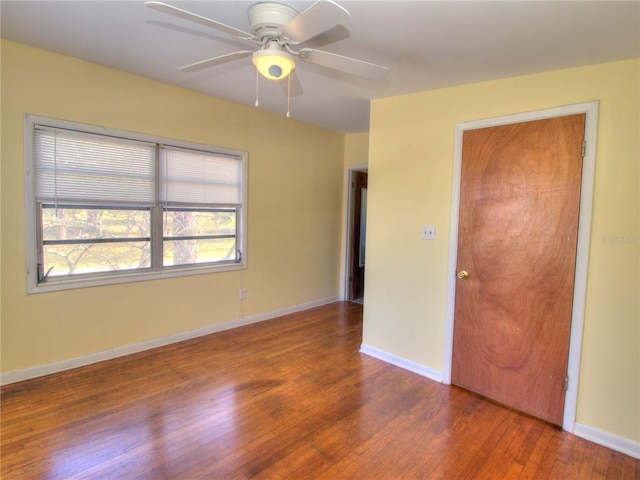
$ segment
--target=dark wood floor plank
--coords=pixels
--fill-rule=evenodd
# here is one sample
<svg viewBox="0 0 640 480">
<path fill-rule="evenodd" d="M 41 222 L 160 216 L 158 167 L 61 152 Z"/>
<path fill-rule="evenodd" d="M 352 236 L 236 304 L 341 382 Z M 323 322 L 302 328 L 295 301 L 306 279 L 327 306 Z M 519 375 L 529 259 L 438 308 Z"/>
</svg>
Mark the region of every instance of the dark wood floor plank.
<svg viewBox="0 0 640 480">
<path fill-rule="evenodd" d="M 520 415 L 510 424 L 509 428 L 498 442 L 488 441 L 489 445 L 494 445 L 494 448 L 489 449 L 487 457 L 482 467 L 474 470 L 474 474 L 479 478 L 506 478 L 509 471 L 512 465 L 517 464 L 515 460 L 517 452 L 527 435 L 531 427 L 533 420 Z M 503 448 L 495 449 L 497 442 L 504 446 Z"/>
<path fill-rule="evenodd" d="M 5 480 L 152 480 L 367 479 L 461 479 L 640 479 L 640 461 L 584 440 L 460 388 L 443 385 L 360 353 L 362 322 L 362 305 L 340 302 L 326 306 L 1 388 L 1 478 Z"/>
<path fill-rule="evenodd" d="M 581 464 L 585 461 L 584 456 L 586 449 L 586 442 L 573 442 L 571 453 L 565 472 L 565 478 L 579 478 Z"/>
<path fill-rule="evenodd" d="M 531 461 L 537 445 L 539 445 L 541 436 L 546 425 L 541 422 L 533 422 L 533 424 L 527 435 L 516 456 L 515 461 L 519 464 L 526 466 Z"/>
<path fill-rule="evenodd" d="M 488 454 L 485 448 L 490 435 L 494 434 L 495 429 L 506 420 L 509 412 L 500 408 L 494 403 L 484 401 L 481 397 L 470 394 L 475 402 L 468 404 L 470 408 L 456 411 L 453 418 L 459 418 L 460 422 L 453 421 L 449 429 L 444 431 L 435 439 L 434 443 L 438 448 L 434 449 L 436 453 L 419 470 L 420 475 L 442 478 L 461 478 L 478 468 L 478 465 L 485 461 Z M 432 473 L 428 468 L 435 464 L 436 468 Z"/>
</svg>

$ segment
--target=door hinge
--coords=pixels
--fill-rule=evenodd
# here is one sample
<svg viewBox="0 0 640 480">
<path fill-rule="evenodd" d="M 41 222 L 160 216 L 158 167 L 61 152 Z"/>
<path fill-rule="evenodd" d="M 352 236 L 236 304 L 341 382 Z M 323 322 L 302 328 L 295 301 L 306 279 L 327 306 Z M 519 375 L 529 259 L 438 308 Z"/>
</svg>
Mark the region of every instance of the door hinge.
<svg viewBox="0 0 640 480">
<path fill-rule="evenodd" d="M 567 375 L 565 375 L 564 384 L 564 390 L 567 391 L 568 391 L 569 385 L 569 376 Z"/>
<path fill-rule="evenodd" d="M 355 188 L 356 184 L 355 181 L 352 181 L 351 183 L 351 187 L 354 188 Z"/>
<path fill-rule="evenodd" d="M 586 141 L 583 141 L 582 143 L 581 154 L 582 158 L 584 158 L 586 154 Z"/>
</svg>

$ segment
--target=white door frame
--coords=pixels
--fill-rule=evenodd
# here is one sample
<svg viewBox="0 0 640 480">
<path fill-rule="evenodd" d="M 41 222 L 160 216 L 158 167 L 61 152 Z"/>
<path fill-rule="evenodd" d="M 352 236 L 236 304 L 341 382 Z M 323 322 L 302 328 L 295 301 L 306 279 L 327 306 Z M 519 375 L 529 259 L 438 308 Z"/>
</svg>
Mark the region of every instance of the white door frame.
<svg viewBox="0 0 640 480">
<path fill-rule="evenodd" d="M 351 239 L 353 233 L 351 227 L 352 219 L 352 208 L 353 198 L 350 186 L 356 171 L 361 171 L 368 172 L 368 164 L 361 164 L 346 167 L 344 177 L 342 227 L 342 241 L 341 264 L 340 287 L 340 300 L 345 301 L 349 299 L 349 270 L 350 254 L 349 250 Z"/>
<path fill-rule="evenodd" d="M 573 433 L 575 428 L 577 399 L 586 296 L 588 262 L 591 234 L 598 115 L 599 101 L 593 101 L 584 103 L 455 124 L 455 130 L 449 249 L 443 370 L 443 383 L 451 384 L 452 358 L 458 236 L 463 131 L 583 113 L 586 113 L 585 134 L 586 149 L 583 159 L 582 177 L 573 304 L 568 363 L 568 388 L 565 395 L 565 405 L 562 429 Z"/>
</svg>

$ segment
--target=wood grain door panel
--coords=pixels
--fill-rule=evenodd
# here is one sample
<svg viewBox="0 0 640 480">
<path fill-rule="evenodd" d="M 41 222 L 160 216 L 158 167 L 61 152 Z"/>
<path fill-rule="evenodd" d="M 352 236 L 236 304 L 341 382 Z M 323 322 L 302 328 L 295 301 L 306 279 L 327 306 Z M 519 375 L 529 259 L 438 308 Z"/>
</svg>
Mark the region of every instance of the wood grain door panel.
<svg viewBox="0 0 640 480">
<path fill-rule="evenodd" d="M 452 378 L 453 383 L 558 425 L 562 423 L 573 295 L 582 163 L 585 115 L 581 114 L 468 131 L 464 132 L 457 265 L 457 269 L 469 272 L 468 279 L 457 279 L 455 309 Z"/>
</svg>

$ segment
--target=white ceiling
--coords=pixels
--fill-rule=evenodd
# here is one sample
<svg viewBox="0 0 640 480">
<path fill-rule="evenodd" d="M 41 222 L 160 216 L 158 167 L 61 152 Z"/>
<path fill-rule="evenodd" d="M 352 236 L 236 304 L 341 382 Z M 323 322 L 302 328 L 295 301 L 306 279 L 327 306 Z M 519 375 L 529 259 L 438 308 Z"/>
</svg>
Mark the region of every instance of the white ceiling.
<svg viewBox="0 0 640 480">
<path fill-rule="evenodd" d="M 387 81 L 378 83 L 299 61 L 292 81 L 291 118 L 346 133 L 367 131 L 369 124 L 369 100 L 450 86 L 553 70 L 640 57 L 640 1 L 448 1 L 336 0 L 352 14 L 349 21 L 301 45 L 355 58 L 389 67 L 391 72 Z M 191 73 L 177 71 L 175 67 L 239 50 L 254 49 L 254 44 L 212 29 L 149 9 L 140 1 L 59 1 L 1 0 L 0 7 L 2 37 L 150 78 L 253 107 L 256 97 L 256 75 L 250 57 Z M 246 31 L 250 29 L 246 11 L 255 1 L 165 1 L 170 4 Z M 258 108 L 284 115 L 287 109 L 286 81 L 269 81 L 261 77 Z M 301 12 L 314 2 L 286 0 L 287 4 Z"/>
</svg>

